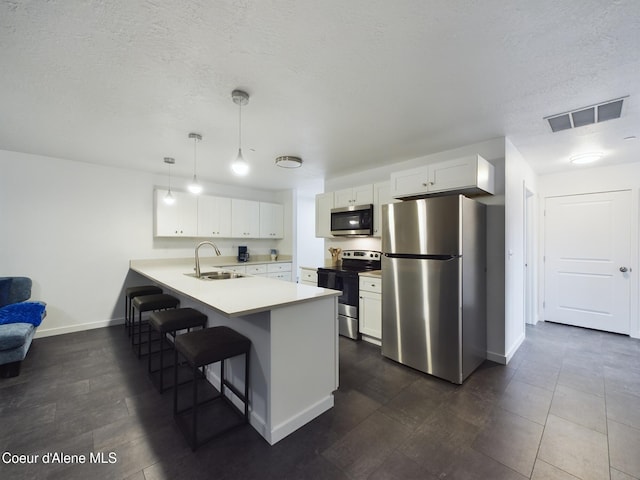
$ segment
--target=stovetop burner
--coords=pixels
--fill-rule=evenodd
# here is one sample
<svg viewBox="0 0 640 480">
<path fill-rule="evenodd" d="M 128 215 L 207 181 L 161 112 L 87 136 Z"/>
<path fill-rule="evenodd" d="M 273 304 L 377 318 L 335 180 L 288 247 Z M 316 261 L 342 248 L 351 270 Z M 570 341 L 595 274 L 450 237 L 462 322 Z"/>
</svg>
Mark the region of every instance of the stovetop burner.
<svg viewBox="0 0 640 480">
<path fill-rule="evenodd" d="M 346 250 L 342 252 L 342 262 L 340 265 L 329 267 L 325 267 L 324 270 L 329 270 L 339 272 L 343 272 L 354 273 L 381 269 L 381 252 L 377 251 L 363 250 Z"/>
</svg>

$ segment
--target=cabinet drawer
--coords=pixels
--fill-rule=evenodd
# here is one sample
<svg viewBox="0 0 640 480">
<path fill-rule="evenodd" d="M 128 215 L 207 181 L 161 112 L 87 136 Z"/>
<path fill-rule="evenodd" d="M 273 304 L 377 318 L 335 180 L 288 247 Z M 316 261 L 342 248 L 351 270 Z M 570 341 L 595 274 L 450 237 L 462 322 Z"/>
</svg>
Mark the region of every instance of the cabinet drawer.
<svg viewBox="0 0 640 480">
<path fill-rule="evenodd" d="M 280 272 L 276 273 L 269 273 L 267 277 L 272 278 L 284 281 L 291 281 L 291 272 Z"/>
<path fill-rule="evenodd" d="M 255 264 L 253 265 L 247 265 L 246 268 L 246 273 L 253 275 L 255 275 L 267 273 L 267 265 L 263 264 Z"/>
<path fill-rule="evenodd" d="M 237 265 L 239 266 L 225 266 L 221 267 L 222 269 L 235 272 L 236 273 L 247 273 L 246 270 L 246 266 L 242 265 Z"/>
<path fill-rule="evenodd" d="M 376 278 L 365 276 L 361 276 L 359 279 L 359 289 L 362 291 L 366 291 L 376 293 L 381 293 L 382 282 L 382 278 Z"/>
<path fill-rule="evenodd" d="M 267 272 L 271 273 L 282 272 L 290 272 L 291 270 L 291 263 L 276 263 L 272 264 L 267 264 Z"/>
<path fill-rule="evenodd" d="M 313 270 L 303 269 L 301 269 L 300 279 L 302 283 L 303 282 L 315 285 L 317 285 L 317 271 Z"/>
</svg>

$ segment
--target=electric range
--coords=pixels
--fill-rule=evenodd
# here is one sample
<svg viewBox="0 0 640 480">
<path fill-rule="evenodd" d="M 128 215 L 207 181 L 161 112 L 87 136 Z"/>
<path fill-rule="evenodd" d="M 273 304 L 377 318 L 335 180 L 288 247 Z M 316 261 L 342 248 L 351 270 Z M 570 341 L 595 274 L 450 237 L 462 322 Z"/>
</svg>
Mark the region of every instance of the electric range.
<svg viewBox="0 0 640 480">
<path fill-rule="evenodd" d="M 359 340 L 359 323 L 358 316 L 359 294 L 359 273 L 381 269 L 381 252 L 368 250 L 343 250 L 342 255 L 342 263 L 336 266 L 317 268 L 318 287 L 328 288 L 343 291 L 338 300 L 339 334 L 355 340 Z"/>
</svg>

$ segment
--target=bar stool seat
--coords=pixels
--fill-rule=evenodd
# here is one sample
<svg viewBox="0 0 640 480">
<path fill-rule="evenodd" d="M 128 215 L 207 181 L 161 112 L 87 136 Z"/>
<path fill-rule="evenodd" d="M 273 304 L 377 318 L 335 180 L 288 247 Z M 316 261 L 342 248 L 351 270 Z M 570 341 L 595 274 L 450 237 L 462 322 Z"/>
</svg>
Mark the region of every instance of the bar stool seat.
<svg viewBox="0 0 640 480">
<path fill-rule="evenodd" d="M 205 328 L 207 321 L 207 316 L 197 310 L 190 308 L 179 308 L 171 310 L 156 311 L 151 314 L 149 319 L 148 346 L 148 372 L 151 374 L 159 371 L 159 384 L 158 386 L 160 393 L 164 393 L 164 377 L 163 373 L 165 369 L 164 361 L 162 340 L 166 339 L 166 334 L 170 334 L 175 339 L 177 331 L 184 330 L 190 331 L 191 328 Z M 151 333 L 152 329 L 161 334 L 161 343 L 159 353 L 160 361 L 159 370 L 152 370 Z M 173 366 L 165 368 L 177 368 L 177 364 Z"/>
<path fill-rule="evenodd" d="M 141 346 L 143 342 L 142 339 L 142 313 L 152 311 L 171 309 L 177 308 L 179 304 L 179 300 L 171 295 L 162 293 L 160 294 L 155 294 L 139 296 L 135 297 L 132 301 L 133 321 L 132 345 L 137 348 L 137 354 L 139 359 L 142 355 Z M 136 335 L 135 330 L 135 311 L 138 310 L 137 335 L 138 343 L 135 342 Z"/>
<path fill-rule="evenodd" d="M 131 336 L 132 332 L 131 323 L 132 325 L 132 304 L 131 306 L 132 299 L 138 296 L 157 294 L 162 294 L 162 289 L 154 285 L 144 285 L 140 286 L 136 286 L 125 288 L 125 327 L 129 336 Z"/>
<path fill-rule="evenodd" d="M 228 327 L 219 326 L 180 335 L 175 338 L 175 362 L 177 366 L 180 353 L 193 370 L 193 395 L 191 407 L 178 411 L 178 388 L 174 388 L 174 416 L 179 426 L 187 438 L 192 450 L 196 450 L 198 446 L 238 426 L 248 423 L 249 356 L 251 345 L 251 340 Z M 242 420 L 238 423 L 233 424 L 199 442 L 197 432 L 198 407 L 205 404 L 218 399 L 222 399 L 230 406 L 233 413 L 241 416 Z M 198 385 L 197 379 L 198 368 L 220 361 L 220 390 L 219 394 L 204 402 L 198 403 Z M 225 360 L 240 355 L 245 355 L 244 392 L 240 392 L 230 381 L 225 378 Z M 226 387 L 245 405 L 243 413 L 225 394 Z M 184 413 L 191 411 L 191 426 L 181 421 Z M 174 369 L 174 385 L 177 385 L 177 369 Z"/>
</svg>

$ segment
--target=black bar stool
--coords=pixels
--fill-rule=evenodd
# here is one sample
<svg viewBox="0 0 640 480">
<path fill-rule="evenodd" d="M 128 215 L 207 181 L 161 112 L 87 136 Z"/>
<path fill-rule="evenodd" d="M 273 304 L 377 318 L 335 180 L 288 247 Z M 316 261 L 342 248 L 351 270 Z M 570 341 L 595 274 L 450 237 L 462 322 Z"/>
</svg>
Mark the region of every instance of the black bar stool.
<svg viewBox="0 0 640 480">
<path fill-rule="evenodd" d="M 125 326 L 128 336 L 131 336 L 132 332 L 131 323 L 132 325 L 132 304 L 131 306 L 132 299 L 138 296 L 157 294 L 162 294 L 162 289 L 153 285 L 145 285 L 141 286 L 135 286 L 126 288 L 125 293 Z"/>
<path fill-rule="evenodd" d="M 143 342 L 142 337 L 142 313 L 144 312 L 164 310 L 177 308 L 179 304 L 179 300 L 171 295 L 162 293 L 156 294 L 140 296 L 135 297 L 132 301 L 132 313 L 133 329 L 131 338 L 133 348 L 137 347 L 137 355 L 139 359 L 142 355 L 141 346 Z M 136 309 L 138 312 L 137 335 L 135 329 L 136 329 L 135 314 Z M 137 344 L 136 341 L 136 334 L 137 336 Z"/>
<path fill-rule="evenodd" d="M 249 354 L 251 346 L 251 342 L 248 338 L 225 326 L 219 326 L 180 335 L 175 338 L 175 365 L 178 365 L 179 353 L 183 356 L 193 371 L 193 395 L 191 407 L 178 411 L 178 387 L 174 388 L 174 418 L 185 435 L 193 451 L 202 444 L 232 429 L 249 422 L 248 405 L 249 370 Z M 197 432 L 198 418 L 198 407 L 219 399 L 221 399 L 230 406 L 233 413 L 241 417 L 241 421 L 226 427 L 203 440 L 199 442 Z M 206 401 L 198 403 L 198 378 L 199 368 L 217 362 L 221 362 L 220 387 L 220 392 L 212 398 Z M 245 354 L 245 367 L 244 392 L 241 392 L 224 377 L 224 360 Z M 244 404 L 244 412 L 234 405 L 225 394 L 226 387 Z M 191 427 L 187 420 L 183 421 L 184 413 L 191 411 Z M 174 371 L 174 385 L 178 385 L 177 378 L 177 367 Z"/>
<path fill-rule="evenodd" d="M 165 371 L 163 351 L 164 352 L 163 344 L 167 334 L 171 335 L 175 341 L 177 331 L 184 330 L 191 331 L 191 328 L 199 328 L 204 329 L 207 322 L 207 316 L 200 312 L 192 308 L 179 308 L 175 309 L 153 312 L 150 316 L 149 320 L 148 341 L 148 372 L 152 374 L 159 371 L 159 383 L 158 387 L 161 394 L 164 390 L 164 369 Z M 152 330 L 157 331 L 160 335 L 159 366 L 159 370 L 152 370 L 152 352 L 151 348 L 152 342 Z M 177 364 L 172 366 L 177 369 Z"/>
</svg>

